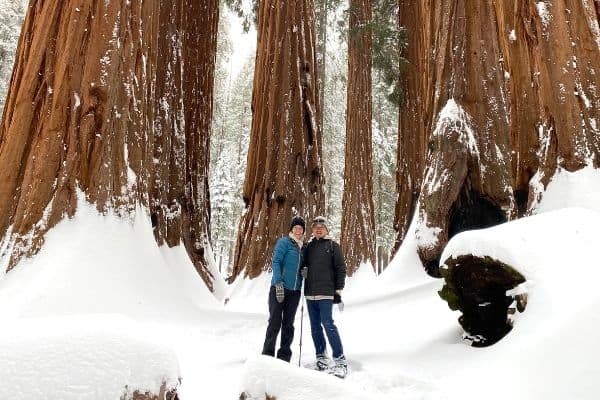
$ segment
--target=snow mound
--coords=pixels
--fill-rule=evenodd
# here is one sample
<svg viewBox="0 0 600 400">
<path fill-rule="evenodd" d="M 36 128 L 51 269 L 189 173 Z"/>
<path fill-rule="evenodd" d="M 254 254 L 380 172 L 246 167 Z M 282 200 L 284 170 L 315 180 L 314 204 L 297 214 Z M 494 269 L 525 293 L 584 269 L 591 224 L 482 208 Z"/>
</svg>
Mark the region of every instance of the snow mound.
<svg viewBox="0 0 600 400">
<path fill-rule="evenodd" d="M 71 219 L 65 219 L 47 233 L 44 245 L 33 258 L 22 260 L 11 272 L 0 274 L 0 326 L 11 328 L 0 330 L 0 398 L 39 399 L 118 399 L 125 393 L 132 394 L 135 390 L 146 391 L 156 394 L 164 381 L 168 388 L 176 387 L 180 376 L 179 365 L 186 352 L 178 348 L 180 342 L 190 343 L 186 326 L 194 326 L 195 333 L 204 326 L 215 325 L 215 315 L 223 311 L 223 307 L 202 281 L 188 257 L 183 245 L 171 248 L 157 246 L 147 211 L 139 207 L 131 218 L 122 218 L 112 214 L 102 215 L 80 196 L 76 215 Z"/>
<path fill-rule="evenodd" d="M 153 236 L 150 219 L 145 211 L 138 208 L 133 219 L 128 220 L 112 215 L 99 215 L 94 206 L 80 199 L 76 215 L 71 219 L 63 220 L 47 234 L 45 243 L 39 253 L 30 259 L 23 260 L 10 272 L 0 276 L 0 318 L 29 318 L 41 316 L 105 313 L 116 313 L 133 317 L 166 320 L 176 319 L 183 315 L 195 315 L 198 308 L 219 308 L 219 303 L 201 280 L 182 246 L 172 248 L 158 247 Z"/>
<path fill-rule="evenodd" d="M 148 340 L 148 333 L 141 331 L 129 320 L 119 316 L 105 315 L 90 317 L 65 317 L 24 321 L 11 328 L 11 335 L 3 337 L 0 341 L 1 378 L 0 395 L 2 399 L 16 398 L 24 400 L 51 399 L 99 399 L 118 399 L 126 393 L 131 394 L 136 390 L 158 394 L 161 385 L 165 383 L 167 388 L 174 388 L 178 386 L 179 369 L 177 360 L 173 352 L 166 347 L 157 345 L 155 341 Z"/>
<path fill-rule="evenodd" d="M 316 400 L 353 400 L 374 399 L 378 397 L 366 392 L 358 386 L 323 372 L 299 367 L 269 356 L 259 356 L 246 361 L 242 385 L 240 392 L 245 392 L 248 399 L 265 399 L 265 393 L 278 399 L 293 400 L 303 400 L 307 399 Z"/>
<path fill-rule="evenodd" d="M 265 272 L 253 279 L 249 279 L 242 274 L 239 275 L 232 284 L 229 292 L 229 296 L 226 299 L 226 306 L 228 310 L 236 311 L 257 313 L 258 312 L 268 314 L 268 296 L 272 278 L 272 272 Z"/>
<path fill-rule="evenodd" d="M 567 207 L 580 207 L 600 211 L 600 169 L 596 169 L 590 166 L 584 168 L 574 172 L 559 169 L 551 179 L 542 195 L 541 202 L 533 206 L 533 212 L 537 214 Z"/>
<path fill-rule="evenodd" d="M 599 389 L 597 381 L 591 377 L 600 375 L 600 347 L 597 340 L 599 329 L 598 321 L 600 269 L 597 262 L 597 250 L 600 245 L 600 237 L 597 232 L 600 225 L 600 212 L 583 208 L 566 208 L 513 221 L 487 229 L 463 232 L 452 238 L 445 249 L 441 259 L 445 260 L 462 255 L 488 256 L 505 263 L 519 271 L 527 280 L 517 291 L 528 293 L 528 303 L 524 313 L 518 315 L 514 322 L 514 329 L 498 343 L 478 353 L 478 359 L 495 365 L 480 371 L 476 368 L 469 368 L 454 377 L 455 380 L 469 379 L 470 385 L 468 391 L 457 387 L 451 398 L 459 394 L 468 398 L 467 393 L 485 392 L 487 387 L 496 387 L 492 398 L 514 397 L 516 387 L 520 392 L 520 398 L 594 398 Z M 497 387 L 497 378 L 512 370 L 510 377 L 506 374 L 507 385 Z"/>
<path fill-rule="evenodd" d="M 596 231 L 600 223 L 600 213 L 592 210 L 580 208 L 566 208 L 516 220 L 490 228 L 463 232 L 452 238 L 444 250 L 441 260 L 462 255 L 488 256 L 505 263 L 519 271 L 532 284 L 542 282 L 546 285 L 552 284 L 558 287 L 565 286 L 570 276 L 578 282 L 582 276 L 600 278 L 600 270 L 594 262 L 600 239 Z M 582 282 L 576 285 L 582 289 L 588 283 Z"/>
</svg>

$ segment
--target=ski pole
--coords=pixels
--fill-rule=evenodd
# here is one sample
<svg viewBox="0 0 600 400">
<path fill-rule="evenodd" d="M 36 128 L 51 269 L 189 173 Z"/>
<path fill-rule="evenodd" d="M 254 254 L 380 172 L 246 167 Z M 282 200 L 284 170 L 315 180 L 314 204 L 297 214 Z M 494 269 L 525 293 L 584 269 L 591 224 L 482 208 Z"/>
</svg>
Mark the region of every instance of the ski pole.
<svg viewBox="0 0 600 400">
<path fill-rule="evenodd" d="M 304 300 L 302 295 L 301 302 L 302 300 L 301 309 L 301 317 L 300 332 L 299 351 L 299 358 L 298 365 L 300 368 L 301 364 L 302 346 L 303 326 L 303 318 L 304 304 Z"/>
</svg>

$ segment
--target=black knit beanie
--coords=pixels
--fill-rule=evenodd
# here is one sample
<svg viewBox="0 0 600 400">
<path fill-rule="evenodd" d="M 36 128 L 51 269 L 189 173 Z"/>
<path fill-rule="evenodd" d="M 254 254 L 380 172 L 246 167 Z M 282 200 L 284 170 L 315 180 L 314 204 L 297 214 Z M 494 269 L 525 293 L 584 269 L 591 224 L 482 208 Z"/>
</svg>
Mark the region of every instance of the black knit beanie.
<svg viewBox="0 0 600 400">
<path fill-rule="evenodd" d="M 293 216 L 290 226 L 290 231 L 292 231 L 293 227 L 297 225 L 301 226 L 303 230 L 304 233 L 306 230 L 305 220 L 301 217 L 299 216 L 295 216 L 294 218 Z"/>
</svg>

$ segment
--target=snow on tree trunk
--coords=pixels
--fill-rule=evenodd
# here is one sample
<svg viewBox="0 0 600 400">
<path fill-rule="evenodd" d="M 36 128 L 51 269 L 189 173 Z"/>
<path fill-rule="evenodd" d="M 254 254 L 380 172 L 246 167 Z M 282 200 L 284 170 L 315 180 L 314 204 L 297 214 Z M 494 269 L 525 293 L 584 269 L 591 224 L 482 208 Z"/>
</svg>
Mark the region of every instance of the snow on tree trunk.
<svg viewBox="0 0 600 400">
<path fill-rule="evenodd" d="M 373 195 L 372 136 L 372 79 L 371 75 L 372 63 L 371 49 L 372 45 L 372 33 L 368 26 L 372 17 L 372 5 L 370 0 L 351 0 L 349 11 L 348 72 L 344 185 L 342 204 L 341 245 L 345 256 L 348 275 L 351 276 L 359 267 L 361 263 L 369 263 L 375 268 L 375 229 Z"/>
<path fill-rule="evenodd" d="M 418 219 L 416 227 L 419 255 L 430 273 L 436 274 L 441 253 L 449 238 L 460 231 L 488 226 L 522 215 L 533 209 L 545 186 L 558 168 L 574 171 L 586 165 L 599 166 L 600 136 L 598 125 L 600 114 L 600 74 L 600 31 L 598 27 L 599 10 L 588 0 L 546 2 L 516 1 L 467 2 L 459 0 L 445 0 L 434 4 L 420 2 L 400 1 L 400 19 L 410 38 L 406 55 L 410 63 L 409 73 L 404 80 L 405 101 L 400 112 L 400 133 L 398 159 L 398 186 L 400 193 L 396 216 L 399 244 L 404 237 L 418 201 Z"/>
<path fill-rule="evenodd" d="M 269 266 L 272 249 L 277 237 L 288 231 L 291 218 L 296 213 L 309 218 L 323 211 L 324 203 L 321 152 L 321 132 L 318 124 L 320 111 L 317 82 L 314 22 L 314 8 L 312 0 L 296 0 L 284 1 L 267 0 L 260 3 L 258 18 L 258 40 L 253 92 L 253 116 L 246 174 L 243 194 L 246 210 L 240 223 L 233 265 L 233 279 L 245 270 L 245 276 L 256 277 Z"/>
<path fill-rule="evenodd" d="M 23 257 L 34 254 L 43 243 L 44 234 L 66 216 L 74 216 L 77 200 L 76 192 L 80 189 L 101 213 L 113 212 L 123 217 L 132 216 L 138 204 L 149 207 L 157 241 L 173 246 L 183 241 L 196 267 L 209 287 L 213 287 L 211 277 L 197 244 L 208 232 L 208 188 L 206 184 L 214 60 L 218 11 L 217 0 L 205 2 L 113 1 L 78 2 L 67 0 L 32 0 L 24 23 L 0 134 L 0 168 L 4 174 L 0 195 L 0 231 L 2 256 L 9 259 L 8 270 Z"/>
</svg>

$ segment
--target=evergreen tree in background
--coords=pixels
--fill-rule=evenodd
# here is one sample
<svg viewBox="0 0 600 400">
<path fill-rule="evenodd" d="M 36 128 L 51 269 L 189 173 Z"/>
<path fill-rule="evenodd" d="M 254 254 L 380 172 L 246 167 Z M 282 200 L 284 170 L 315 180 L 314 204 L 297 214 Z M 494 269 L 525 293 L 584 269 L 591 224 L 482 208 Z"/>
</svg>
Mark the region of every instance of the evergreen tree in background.
<svg viewBox="0 0 600 400">
<path fill-rule="evenodd" d="M 13 67 L 15 55 L 21 29 L 25 15 L 27 4 L 27 0 L 0 0 L 0 111 L 3 110 Z"/>
<path fill-rule="evenodd" d="M 227 269 L 233 254 L 236 230 L 243 208 L 241 197 L 241 189 L 245 174 L 249 132 L 252 118 L 251 109 L 252 85 L 254 70 L 254 56 L 249 56 L 236 77 L 232 76 L 230 59 L 232 46 L 229 29 L 230 20 L 223 9 L 219 28 L 218 49 L 215 88 L 215 109 L 213 123 L 214 136 L 211 142 L 210 190 L 211 196 L 211 239 L 216 262 L 222 275 L 226 276 L 230 273 Z"/>
</svg>

